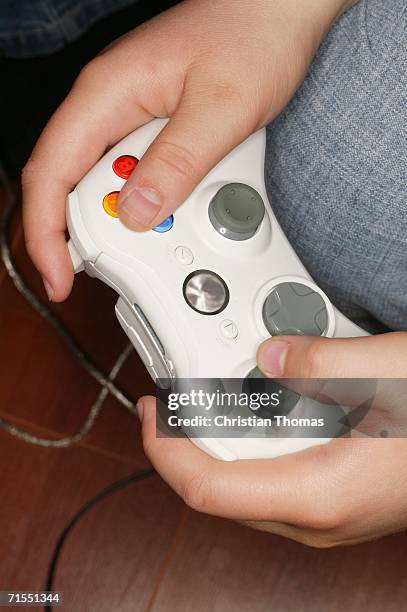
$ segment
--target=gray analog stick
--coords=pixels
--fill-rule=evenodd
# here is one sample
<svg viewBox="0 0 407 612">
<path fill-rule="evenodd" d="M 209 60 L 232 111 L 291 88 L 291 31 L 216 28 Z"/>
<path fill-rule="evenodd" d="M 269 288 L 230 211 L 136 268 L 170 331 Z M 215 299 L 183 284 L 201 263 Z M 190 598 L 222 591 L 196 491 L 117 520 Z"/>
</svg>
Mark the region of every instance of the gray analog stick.
<svg viewBox="0 0 407 612">
<path fill-rule="evenodd" d="M 266 393 L 270 396 L 273 392 L 280 397 L 279 403 L 276 407 L 266 406 L 260 406 L 255 412 L 256 416 L 263 418 L 267 418 L 276 414 L 281 415 L 287 414 L 292 411 L 300 399 L 300 395 L 277 382 L 265 376 L 258 367 L 254 367 L 247 375 L 243 382 L 243 391 L 248 394 L 259 393 Z"/>
<path fill-rule="evenodd" d="M 213 226 L 220 234 L 229 239 L 239 241 L 246 240 L 252 237 L 256 232 L 263 219 L 265 212 L 265 208 L 263 200 L 259 193 L 250 186 L 240 183 L 231 183 L 221 188 L 214 197 L 211 202 L 209 208 L 209 217 Z"/>
<path fill-rule="evenodd" d="M 301 283 L 287 282 L 280 284 L 273 289 L 267 297 L 263 306 L 263 319 L 266 327 L 271 335 L 308 335 L 317 336 L 322 335 L 326 332 L 328 325 L 328 312 L 323 297 L 318 293 L 308 286 Z"/>
</svg>

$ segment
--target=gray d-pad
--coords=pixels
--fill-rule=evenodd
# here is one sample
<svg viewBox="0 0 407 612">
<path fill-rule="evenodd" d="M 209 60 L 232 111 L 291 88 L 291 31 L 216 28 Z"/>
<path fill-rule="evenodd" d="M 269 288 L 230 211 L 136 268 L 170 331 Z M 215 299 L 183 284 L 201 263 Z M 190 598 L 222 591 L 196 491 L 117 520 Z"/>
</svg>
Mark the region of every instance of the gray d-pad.
<svg viewBox="0 0 407 612">
<path fill-rule="evenodd" d="M 326 332 L 328 325 L 328 315 L 325 303 L 321 295 L 302 283 L 285 282 L 275 287 L 267 297 L 263 306 L 263 320 L 268 330 L 271 335 L 305 335 L 318 336 Z"/>
</svg>

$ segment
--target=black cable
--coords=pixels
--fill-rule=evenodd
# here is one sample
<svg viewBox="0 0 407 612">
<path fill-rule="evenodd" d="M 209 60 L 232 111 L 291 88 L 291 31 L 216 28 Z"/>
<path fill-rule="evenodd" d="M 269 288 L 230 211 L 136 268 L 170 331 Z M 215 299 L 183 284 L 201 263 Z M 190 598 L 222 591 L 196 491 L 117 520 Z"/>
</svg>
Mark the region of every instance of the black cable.
<svg viewBox="0 0 407 612">
<path fill-rule="evenodd" d="M 101 501 L 117 491 L 122 489 L 130 484 L 146 479 L 157 473 L 154 469 L 148 469 L 143 471 L 139 471 L 115 482 L 105 488 L 96 495 L 79 510 L 64 528 L 59 537 L 55 546 L 48 569 L 45 591 L 53 591 L 54 580 L 59 559 L 66 540 L 71 530 L 85 514 Z M 50 604 L 45 606 L 44 611 L 51 612 L 54 607 Z"/>
</svg>

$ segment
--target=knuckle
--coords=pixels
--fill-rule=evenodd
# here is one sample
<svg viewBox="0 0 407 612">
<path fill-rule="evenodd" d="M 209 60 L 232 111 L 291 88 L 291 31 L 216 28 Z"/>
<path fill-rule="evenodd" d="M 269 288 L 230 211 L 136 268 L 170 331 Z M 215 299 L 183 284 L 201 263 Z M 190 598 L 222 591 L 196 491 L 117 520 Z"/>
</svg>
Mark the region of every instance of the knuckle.
<svg viewBox="0 0 407 612">
<path fill-rule="evenodd" d="M 204 472 L 197 472 L 186 481 L 182 493 L 182 497 L 185 503 L 192 509 L 199 512 L 205 512 L 209 506 L 210 500 L 210 485 L 207 476 Z"/>
<path fill-rule="evenodd" d="M 26 237 L 25 238 L 25 247 L 28 254 L 31 260 L 34 260 L 38 250 L 37 245 L 35 241 Z"/>
<path fill-rule="evenodd" d="M 324 365 L 326 361 L 325 348 L 325 343 L 323 339 L 315 339 L 309 345 L 302 360 L 302 376 L 305 378 L 318 378 L 324 370 Z"/>
<path fill-rule="evenodd" d="M 102 77 L 106 74 L 105 65 L 105 59 L 101 56 L 96 56 L 81 69 L 74 83 L 74 87 L 85 87 L 89 85 L 94 83 L 95 79 Z"/>
<path fill-rule="evenodd" d="M 80 71 L 75 80 L 73 87 L 76 88 L 83 86 L 86 86 L 89 80 L 93 79 L 94 70 L 93 69 L 93 64 L 94 60 L 84 66 Z"/>
<path fill-rule="evenodd" d="M 35 180 L 38 175 L 38 168 L 37 163 L 32 155 L 26 163 L 21 172 L 21 182 L 23 187 L 24 187 L 31 183 Z"/>
<path fill-rule="evenodd" d="M 244 108 L 246 100 L 244 96 L 244 90 L 242 90 L 233 83 L 223 82 L 215 82 L 210 88 L 207 93 L 207 97 L 214 102 L 214 105 L 219 106 L 238 108 Z"/>
<path fill-rule="evenodd" d="M 242 75 L 242 66 L 230 61 L 227 72 L 219 68 L 219 53 L 212 48 L 196 54 L 192 63 L 190 64 L 187 85 L 192 87 L 190 91 L 199 96 L 199 99 L 207 101 L 213 100 L 216 105 L 229 102 L 241 104 L 247 97 L 247 88 L 242 87 L 242 82 L 246 79 Z"/>
<path fill-rule="evenodd" d="M 155 442 L 155 435 L 154 437 L 148 436 L 143 435 L 142 441 L 144 452 L 147 457 L 151 459 L 152 458 L 154 454 Z"/>
<path fill-rule="evenodd" d="M 197 174 L 197 169 L 198 161 L 193 153 L 187 147 L 168 141 L 161 141 L 156 143 L 154 149 L 151 153 L 151 161 L 156 162 L 168 169 L 171 174 L 175 174 L 177 178 L 194 178 Z"/>
<path fill-rule="evenodd" d="M 195 106 L 201 109 L 203 104 L 209 112 L 213 112 L 227 119 L 229 123 L 234 123 L 238 126 L 247 125 L 254 128 L 254 118 L 256 114 L 254 111 L 255 106 L 254 102 L 256 97 L 248 97 L 245 88 L 240 87 L 233 83 L 229 83 L 227 82 L 215 82 L 201 88 L 197 87 L 193 94 Z"/>
<path fill-rule="evenodd" d="M 326 535 L 343 527 L 346 522 L 346 517 L 340 508 L 331 504 L 320 503 L 314 508 L 310 512 L 307 522 L 307 527 L 316 530 L 321 535 Z"/>
</svg>

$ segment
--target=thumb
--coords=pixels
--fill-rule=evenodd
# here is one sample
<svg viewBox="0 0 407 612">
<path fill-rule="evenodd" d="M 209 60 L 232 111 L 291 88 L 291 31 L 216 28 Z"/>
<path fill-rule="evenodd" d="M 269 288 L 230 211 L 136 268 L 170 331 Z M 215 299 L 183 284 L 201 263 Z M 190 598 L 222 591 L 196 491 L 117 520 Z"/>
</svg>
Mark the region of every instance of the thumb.
<svg viewBox="0 0 407 612">
<path fill-rule="evenodd" d="M 145 230 L 158 224 L 172 213 L 189 195 L 196 186 L 215 165 L 254 130 L 256 126 L 244 120 L 244 114 L 239 96 L 233 94 L 220 96 L 218 91 L 214 91 L 202 98 L 202 90 L 196 88 L 192 91 L 186 91 L 176 112 L 146 152 L 123 188 L 118 203 L 118 210 L 120 218 L 127 227 L 134 230 Z"/>
<path fill-rule="evenodd" d="M 294 336 L 274 337 L 264 342 L 259 348 L 257 355 L 258 366 L 264 374 L 270 377 L 303 378 L 400 378 L 407 377 L 407 333 L 394 332 L 375 336 L 355 338 L 329 338 Z"/>
</svg>

